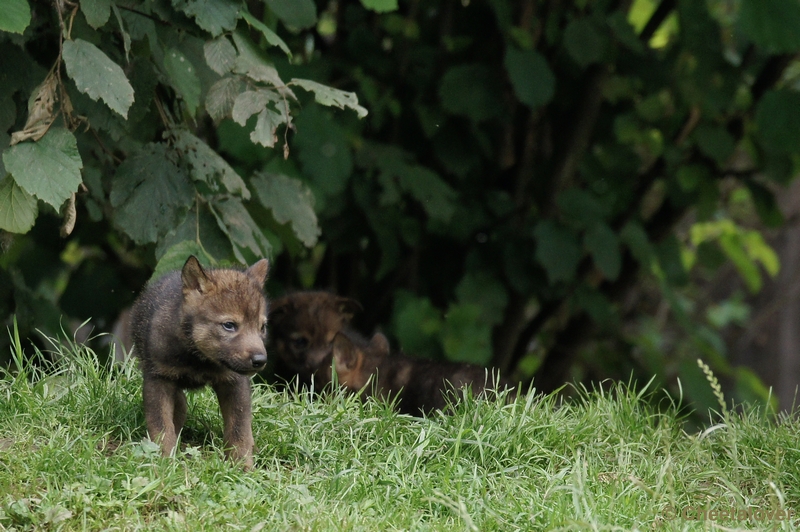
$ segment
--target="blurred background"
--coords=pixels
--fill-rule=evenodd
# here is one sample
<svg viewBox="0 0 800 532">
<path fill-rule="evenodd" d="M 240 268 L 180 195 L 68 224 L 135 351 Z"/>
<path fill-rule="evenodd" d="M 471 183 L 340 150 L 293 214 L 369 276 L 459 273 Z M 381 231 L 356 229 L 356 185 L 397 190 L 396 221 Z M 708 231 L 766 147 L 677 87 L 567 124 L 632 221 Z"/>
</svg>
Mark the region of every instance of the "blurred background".
<svg viewBox="0 0 800 532">
<path fill-rule="evenodd" d="M 364 306 L 353 325 L 366 335 L 381 329 L 396 349 L 418 356 L 490 365 L 540 391 L 606 379 L 650 381 L 698 411 L 718 405 L 696 359 L 703 359 L 723 382 L 727 398 L 791 410 L 800 378 L 800 231 L 800 189 L 794 179 L 800 159 L 800 2 L 793 0 L 304 0 L 82 1 L 78 7 L 33 3 L 30 23 L 0 30 L 0 248 L 0 320 L 6 330 L 16 318 L 21 335 L 44 350 L 46 337 L 77 333 L 107 356 L 106 333 L 154 272 L 179 267 L 191 252 L 210 264 L 251 263 L 263 255 L 273 260 L 267 290 L 270 296 L 319 287 L 354 298 Z M 26 145 L 41 146 L 54 132 L 12 146 L 12 133 L 31 129 L 30 112 L 53 65 L 60 74 L 51 91 L 50 122 L 74 136 L 80 176 L 57 201 L 31 185 L 38 177 L 18 161 Z M 90 44 L 121 67 L 135 96 L 124 114 L 93 92 L 92 61 L 62 51 L 62 35 Z M 67 184 L 68 163 L 41 178 Z M 0 360 L 9 363 L 9 334 L 0 333 Z M 312 80 L 337 91 L 308 90 L 295 79 Z"/>
</svg>

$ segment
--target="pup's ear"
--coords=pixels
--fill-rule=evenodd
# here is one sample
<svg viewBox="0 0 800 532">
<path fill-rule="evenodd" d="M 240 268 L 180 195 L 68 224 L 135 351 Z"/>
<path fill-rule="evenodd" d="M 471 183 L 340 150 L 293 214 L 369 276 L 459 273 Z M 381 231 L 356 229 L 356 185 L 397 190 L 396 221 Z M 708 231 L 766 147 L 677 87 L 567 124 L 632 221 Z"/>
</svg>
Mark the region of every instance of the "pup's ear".
<svg viewBox="0 0 800 532">
<path fill-rule="evenodd" d="M 289 297 L 283 297 L 270 301 L 269 316 L 269 320 L 274 323 L 280 322 L 283 317 L 294 309 L 294 304 Z"/>
<path fill-rule="evenodd" d="M 357 301 L 353 299 L 340 296 L 336 298 L 336 306 L 339 313 L 343 317 L 346 322 L 350 321 L 355 313 L 363 310 L 362 305 Z"/>
<path fill-rule="evenodd" d="M 390 348 L 388 340 L 382 333 L 379 332 L 374 334 L 374 335 L 370 341 L 370 347 L 372 351 L 376 354 L 383 356 L 388 356 L 390 352 Z"/>
<path fill-rule="evenodd" d="M 333 341 L 333 356 L 338 373 L 341 370 L 348 370 L 354 368 L 363 354 L 358 350 L 351 340 L 341 333 L 337 333 Z"/>
<path fill-rule="evenodd" d="M 262 259 L 257 262 L 248 268 L 245 273 L 254 280 L 260 285 L 263 286 L 267 276 L 269 268 L 269 261 L 266 259 Z"/>
<path fill-rule="evenodd" d="M 181 272 L 182 283 L 184 290 L 195 290 L 202 293 L 207 291 L 211 282 L 197 258 L 192 254 L 187 260 L 184 265 Z"/>
</svg>

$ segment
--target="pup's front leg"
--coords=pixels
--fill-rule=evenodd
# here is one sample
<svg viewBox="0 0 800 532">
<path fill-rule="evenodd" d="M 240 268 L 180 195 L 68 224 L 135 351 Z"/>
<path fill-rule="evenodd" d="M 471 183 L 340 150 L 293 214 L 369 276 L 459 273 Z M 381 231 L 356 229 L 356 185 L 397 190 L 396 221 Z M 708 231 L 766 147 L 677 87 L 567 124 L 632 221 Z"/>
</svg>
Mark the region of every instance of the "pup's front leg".
<svg viewBox="0 0 800 532">
<path fill-rule="evenodd" d="M 147 429 L 151 440 L 160 444 L 163 456 L 169 456 L 173 451 L 177 442 L 177 436 L 181 429 L 186 416 L 186 400 L 183 392 L 174 382 L 144 373 L 143 378 L 143 400 Z"/>
<path fill-rule="evenodd" d="M 224 427 L 224 441 L 226 448 L 226 456 L 233 460 L 242 460 L 245 469 L 251 469 L 253 465 L 253 457 L 254 441 L 252 433 L 251 386 L 250 379 L 243 375 L 236 375 L 233 380 L 220 382 L 212 386 L 218 398 L 223 419 Z"/>
</svg>

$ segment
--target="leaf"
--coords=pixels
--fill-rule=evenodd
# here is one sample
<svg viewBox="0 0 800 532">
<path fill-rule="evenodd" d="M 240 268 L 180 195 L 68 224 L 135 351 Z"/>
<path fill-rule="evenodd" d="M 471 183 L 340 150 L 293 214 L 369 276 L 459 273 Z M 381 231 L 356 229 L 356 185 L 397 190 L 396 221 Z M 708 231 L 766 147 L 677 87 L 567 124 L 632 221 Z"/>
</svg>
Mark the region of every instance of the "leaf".
<svg viewBox="0 0 800 532">
<path fill-rule="evenodd" d="M 696 129 L 692 135 L 698 147 L 702 153 L 716 161 L 719 165 L 723 165 L 732 155 L 736 145 L 735 139 L 724 127 L 717 125 L 701 124 Z"/>
<path fill-rule="evenodd" d="M 252 16 L 246 9 L 242 14 L 242 18 L 250 25 L 261 32 L 268 44 L 279 47 L 290 59 L 292 56 L 291 52 L 285 42 L 272 30 L 259 20 Z"/>
<path fill-rule="evenodd" d="M 471 303 L 479 306 L 481 310 L 480 317 L 481 321 L 490 325 L 495 325 L 503 321 L 503 314 L 508 302 L 508 293 L 503 283 L 487 272 L 481 270 L 473 272 L 467 272 L 456 287 L 456 295 L 459 303 Z"/>
<path fill-rule="evenodd" d="M 604 223 L 598 223 L 588 229 L 584 237 L 584 245 L 592 257 L 595 264 L 607 279 L 613 281 L 618 278 L 621 268 L 621 255 L 619 247 L 619 241 L 616 233 Z"/>
<path fill-rule="evenodd" d="M 57 210 L 78 188 L 82 180 L 80 171 L 83 165 L 77 146 L 76 138 L 71 132 L 63 128 L 51 128 L 38 142 L 24 142 L 8 148 L 3 154 L 3 161 L 7 171 L 12 174 L 17 184 L 29 194 L 48 203 Z"/>
<path fill-rule="evenodd" d="M 674 235 L 670 234 L 660 242 L 655 248 L 661 269 L 669 283 L 676 286 L 685 286 L 689 281 L 689 277 L 683 262 L 680 243 Z"/>
<path fill-rule="evenodd" d="M 610 209 L 608 205 L 601 202 L 599 198 L 587 191 L 579 188 L 571 187 L 560 193 L 557 197 L 556 202 L 562 214 L 569 220 L 583 227 L 591 227 L 607 218 L 610 213 Z"/>
<path fill-rule="evenodd" d="M 476 122 L 480 122 L 498 116 L 502 113 L 502 101 L 503 88 L 498 78 L 485 64 L 467 64 L 450 68 L 441 78 L 439 89 L 439 96 L 445 110 L 452 114 L 466 116 Z"/>
<path fill-rule="evenodd" d="M 271 245 L 240 200 L 233 198 L 224 198 L 212 204 L 212 211 L 220 228 L 229 238 L 233 246 L 234 255 L 241 264 L 250 264 L 261 258 L 269 257 L 271 252 Z"/>
<path fill-rule="evenodd" d="M 534 50 L 521 51 L 509 45 L 505 58 L 505 66 L 517 97 L 519 101 L 534 109 L 551 102 L 555 92 L 556 79 L 545 58 Z"/>
<path fill-rule="evenodd" d="M 164 275 L 173 271 L 181 270 L 189 257 L 193 255 L 198 258 L 201 264 L 205 267 L 214 267 L 216 261 L 210 256 L 206 252 L 201 245 L 194 240 L 184 240 L 169 247 L 160 258 L 152 275 L 149 282 L 153 282 Z"/>
<path fill-rule="evenodd" d="M 7 174 L 4 178 L 0 179 L 0 229 L 13 233 L 27 233 L 33 226 L 38 213 L 37 200 L 16 184 L 11 175 Z"/>
<path fill-rule="evenodd" d="M 361 0 L 362 5 L 367 9 L 369 9 L 378 13 L 384 13 L 398 10 L 398 0 Z"/>
<path fill-rule="evenodd" d="M 536 259 L 545 268 L 550 282 L 569 281 L 573 279 L 582 255 L 582 251 L 574 234 L 566 228 L 557 224 L 551 220 L 542 220 L 535 226 L 534 233 L 536 240 Z"/>
<path fill-rule="evenodd" d="M 102 99 L 110 108 L 125 118 L 134 100 L 134 92 L 122 69 L 93 44 L 80 39 L 63 41 L 63 58 L 68 74 L 74 81 L 79 91 L 88 95 L 94 100 Z"/>
<path fill-rule="evenodd" d="M 758 129 L 758 135 L 760 142 L 766 150 L 790 154 L 797 153 L 800 146 L 800 94 L 791 89 L 781 89 L 766 92 L 756 107 L 755 121 Z"/>
<path fill-rule="evenodd" d="M 138 244 L 155 242 L 178 224 L 195 198 L 195 190 L 185 173 L 174 161 L 166 145 L 159 143 L 151 143 L 129 157 L 118 167 L 112 183 L 110 198 L 111 205 L 114 209 L 114 222 Z"/>
<path fill-rule="evenodd" d="M 609 327 L 618 325 L 619 317 L 615 311 L 614 307 L 606 296 L 597 290 L 582 285 L 574 292 L 574 299 L 576 304 L 581 308 L 587 312 L 594 322 L 603 327 Z"/>
<path fill-rule="evenodd" d="M 111 11 L 111 0 L 81 0 L 80 7 L 85 17 L 87 22 L 92 28 L 97 29 L 104 25 L 109 19 Z"/>
<path fill-rule="evenodd" d="M 213 71 L 222 76 L 232 71 L 236 61 L 237 53 L 234 46 L 226 36 L 221 36 L 213 40 L 206 42 L 203 47 L 204 52 L 204 56 L 208 65 Z"/>
<path fill-rule="evenodd" d="M 797 30 L 800 25 L 800 3 L 794 0 L 741 0 L 738 19 L 738 24 L 743 33 L 759 46 L 769 51 L 784 53 L 792 53 L 800 50 L 800 34 Z"/>
<path fill-rule="evenodd" d="M 315 101 L 320 104 L 326 106 L 333 106 L 342 109 L 350 108 L 354 110 L 359 118 L 363 118 L 369 113 L 366 109 L 358 104 L 358 99 L 355 93 L 339 90 L 310 80 L 295 78 L 291 80 L 290 84 L 297 85 L 306 90 L 314 93 Z"/>
<path fill-rule="evenodd" d="M 236 23 L 240 16 L 240 4 L 232 0 L 172 0 L 173 7 L 183 12 L 193 18 L 199 27 L 207 31 L 216 37 L 227 31 L 231 31 L 236 28 Z"/>
<path fill-rule="evenodd" d="M 22 34 L 29 25 L 31 21 L 31 14 L 30 7 L 27 0 L 5 0 L 0 11 L 0 31 Z"/>
<path fill-rule="evenodd" d="M 397 176 L 400 187 L 421 203 L 429 217 L 446 223 L 450 221 L 455 211 L 455 203 L 457 192 L 434 172 L 420 165 L 409 165 L 402 174 Z"/>
<path fill-rule="evenodd" d="M 281 124 L 285 123 L 288 117 L 269 109 L 264 109 L 259 113 L 254 131 L 250 133 L 250 138 L 253 143 L 261 144 L 266 147 L 273 147 L 277 141 L 277 137 L 276 130 Z"/>
<path fill-rule="evenodd" d="M 632 222 L 627 223 L 620 233 L 620 238 L 630 250 L 635 259 L 647 270 L 649 271 L 651 267 L 655 252 L 643 227 L 637 222 Z"/>
<path fill-rule="evenodd" d="M 281 101 L 280 97 L 276 92 L 266 89 L 260 89 L 255 91 L 250 90 L 243 92 L 236 97 L 231 114 L 233 120 L 243 126 L 252 115 L 260 112 L 265 108 L 268 103 Z"/>
<path fill-rule="evenodd" d="M 392 322 L 394 335 L 398 340 L 400 348 L 404 351 L 419 356 L 435 357 L 441 353 L 438 337 L 443 325 L 443 321 L 440 311 L 434 307 L 428 298 L 418 297 L 409 292 L 398 290 L 395 296 Z"/>
<path fill-rule="evenodd" d="M 190 174 L 193 179 L 207 183 L 214 190 L 218 190 L 217 183 L 221 184 L 226 191 L 241 197 L 246 200 L 250 198 L 250 193 L 241 177 L 221 156 L 200 139 L 184 129 L 173 130 L 175 148 L 181 152 L 190 169 Z"/>
<path fill-rule="evenodd" d="M 216 124 L 224 118 L 231 116 L 234 104 L 237 97 L 246 87 L 245 83 L 237 76 L 223 78 L 214 83 L 209 89 L 206 99 L 205 105 L 207 111 Z"/>
<path fill-rule="evenodd" d="M 766 187 L 754 181 L 748 181 L 746 184 L 751 194 L 754 206 L 762 222 L 769 227 L 774 228 L 780 227 L 785 221 L 783 214 L 780 209 L 773 193 Z"/>
<path fill-rule="evenodd" d="M 570 22 L 564 31 L 564 45 L 570 55 L 580 66 L 585 67 L 593 63 L 600 62 L 604 57 L 608 48 L 609 44 L 607 36 L 599 31 L 595 23 L 591 20 L 587 18 L 579 18 Z"/>
<path fill-rule="evenodd" d="M 264 0 L 275 15 L 287 26 L 298 29 L 304 29 L 309 28 L 315 24 L 317 19 L 316 6 L 312 0 Z"/>
<path fill-rule="evenodd" d="M 307 247 L 315 246 L 321 232 L 314 209 L 314 198 L 310 190 L 300 181 L 281 174 L 262 172 L 256 173 L 250 181 L 260 202 L 271 211 L 276 221 L 281 224 L 290 223 L 294 233 L 301 242 Z"/>
<path fill-rule="evenodd" d="M 187 107 L 190 114 L 194 116 L 198 107 L 201 89 L 200 81 L 194 67 L 188 58 L 175 48 L 170 48 L 165 51 L 163 65 L 169 79 L 173 87 L 179 93 Z"/>
<path fill-rule="evenodd" d="M 192 207 L 182 221 L 157 242 L 155 250 L 155 256 L 159 261 L 169 248 L 185 240 L 198 241 L 204 250 L 211 256 L 218 260 L 228 260 L 232 255 L 232 247 L 228 235 L 221 230 L 214 215 L 207 204 L 199 203 Z M 198 204 L 201 210 L 197 213 Z"/>
<path fill-rule="evenodd" d="M 276 88 L 280 94 L 286 98 L 296 99 L 293 93 L 282 80 L 274 66 L 265 59 L 260 49 L 253 44 L 248 37 L 240 32 L 233 33 L 234 42 L 239 52 L 234 68 L 235 73 L 247 75 L 253 80 L 269 84 Z"/>
<path fill-rule="evenodd" d="M 447 309 L 441 334 L 443 349 L 448 360 L 465 363 L 484 365 L 489 363 L 492 355 L 491 346 L 491 328 L 489 324 L 480 322 L 481 307 L 477 304 L 451 304 Z"/>
</svg>

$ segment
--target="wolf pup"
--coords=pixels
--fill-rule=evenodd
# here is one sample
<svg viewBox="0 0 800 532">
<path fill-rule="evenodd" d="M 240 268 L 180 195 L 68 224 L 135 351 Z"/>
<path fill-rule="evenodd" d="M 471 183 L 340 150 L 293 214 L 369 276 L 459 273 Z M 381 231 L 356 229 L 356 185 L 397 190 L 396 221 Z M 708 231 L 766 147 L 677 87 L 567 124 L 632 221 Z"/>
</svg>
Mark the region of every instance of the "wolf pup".
<svg viewBox="0 0 800 532">
<path fill-rule="evenodd" d="M 270 351 L 275 360 L 274 372 L 276 378 L 289 382 L 297 376 L 301 385 L 310 385 L 312 375 L 326 363 L 330 365 L 332 341 L 336 334 L 347 326 L 356 312 L 362 309 L 361 305 L 355 300 L 320 291 L 292 293 L 272 301 L 270 311 Z"/>
<path fill-rule="evenodd" d="M 186 420 L 187 404 L 183 389 L 195 389 L 210 384 L 217 395 L 224 422 L 224 439 L 227 457 L 236 460 L 242 460 L 246 469 L 252 468 L 254 442 L 252 434 L 250 376 L 266 366 L 267 302 L 263 289 L 269 266 L 267 259 L 262 259 L 244 271 L 233 269 L 203 269 L 196 257 L 190 256 L 181 270 L 170 273 L 148 286 L 135 302 L 131 311 L 131 325 L 135 355 L 139 358 L 143 376 L 143 398 L 147 428 L 151 439 L 160 443 L 163 455 L 168 455 L 174 450 L 178 436 Z"/>
<path fill-rule="evenodd" d="M 445 410 L 449 403 L 455 402 L 462 387 L 469 386 L 474 395 L 484 395 L 490 390 L 514 389 L 510 380 L 499 377 L 485 368 L 469 364 L 441 362 L 414 358 L 400 354 L 392 354 L 386 337 L 378 332 L 368 341 L 354 334 L 340 333 L 334 337 L 332 350 L 335 371 L 340 384 L 353 391 L 363 390 L 364 395 L 391 398 L 397 397 L 399 412 L 417 416 L 437 410 Z M 330 367 L 318 371 L 320 380 L 330 382 L 332 372 Z M 513 390 L 508 396 L 513 397 Z"/>
</svg>

